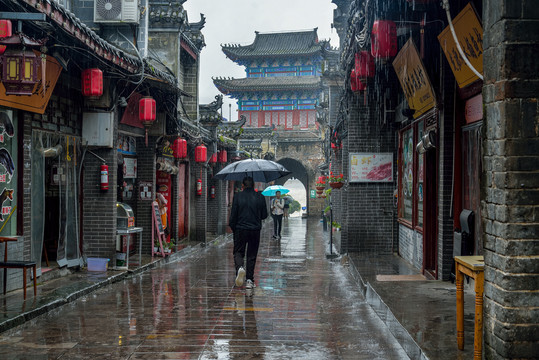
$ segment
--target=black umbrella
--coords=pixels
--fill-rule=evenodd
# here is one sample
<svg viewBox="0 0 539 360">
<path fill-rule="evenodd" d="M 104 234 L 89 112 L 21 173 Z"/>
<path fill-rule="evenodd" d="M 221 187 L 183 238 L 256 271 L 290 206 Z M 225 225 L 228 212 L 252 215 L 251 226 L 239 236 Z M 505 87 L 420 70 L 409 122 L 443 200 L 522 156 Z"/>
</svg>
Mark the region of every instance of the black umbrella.
<svg viewBox="0 0 539 360">
<path fill-rule="evenodd" d="M 278 179 L 291 173 L 282 165 L 270 160 L 258 159 L 248 159 L 240 161 L 229 164 L 215 175 L 215 178 L 222 180 L 235 180 L 240 181 L 244 179 L 245 176 L 252 176 L 255 182 L 264 182 L 266 183 Z"/>
</svg>

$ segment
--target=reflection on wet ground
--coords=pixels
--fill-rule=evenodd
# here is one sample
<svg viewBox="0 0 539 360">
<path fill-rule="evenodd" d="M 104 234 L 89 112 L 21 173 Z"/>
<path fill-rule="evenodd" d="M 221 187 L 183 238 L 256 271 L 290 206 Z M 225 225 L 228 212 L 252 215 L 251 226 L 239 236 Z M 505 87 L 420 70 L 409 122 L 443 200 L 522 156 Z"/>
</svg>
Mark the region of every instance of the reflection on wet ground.
<svg viewBox="0 0 539 360">
<path fill-rule="evenodd" d="M 235 288 L 231 242 L 211 246 L 178 262 L 170 263 L 103 288 L 0 335 L 0 358 L 5 359 L 320 359 L 406 359 L 406 354 L 364 299 L 348 272 L 339 262 L 328 261 L 325 256 L 325 243 L 320 221 L 295 218 L 283 221 L 283 235 L 280 241 L 271 239 L 271 220 L 267 223 L 263 231 L 255 278 L 258 287 L 250 292 L 244 288 Z"/>
</svg>

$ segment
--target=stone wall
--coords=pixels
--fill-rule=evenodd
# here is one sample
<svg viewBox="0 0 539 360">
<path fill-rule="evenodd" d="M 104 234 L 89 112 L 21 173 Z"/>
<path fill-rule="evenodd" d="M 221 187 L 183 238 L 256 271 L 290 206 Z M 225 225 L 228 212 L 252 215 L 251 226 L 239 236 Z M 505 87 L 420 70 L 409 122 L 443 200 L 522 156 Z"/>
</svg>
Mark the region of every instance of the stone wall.
<svg viewBox="0 0 539 360">
<path fill-rule="evenodd" d="M 537 286 L 539 282 L 539 243 L 538 239 L 539 229 L 539 115 L 538 108 L 539 84 L 539 62 L 536 61 L 539 41 L 539 10 L 535 1 L 484 0 L 483 4 L 484 50 L 484 83 L 483 92 L 486 114 L 485 118 L 483 151 L 482 208 L 484 254 L 485 258 L 484 335 L 484 357 L 488 359 L 536 359 L 539 346 L 539 320 Z"/>
</svg>

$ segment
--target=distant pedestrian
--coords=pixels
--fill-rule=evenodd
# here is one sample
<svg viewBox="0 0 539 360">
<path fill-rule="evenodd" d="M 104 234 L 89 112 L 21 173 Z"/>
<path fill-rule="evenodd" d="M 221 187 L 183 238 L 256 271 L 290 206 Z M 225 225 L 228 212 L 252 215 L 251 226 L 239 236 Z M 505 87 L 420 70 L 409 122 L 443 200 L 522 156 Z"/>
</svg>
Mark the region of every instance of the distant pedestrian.
<svg viewBox="0 0 539 360">
<path fill-rule="evenodd" d="M 242 182 L 244 189 L 240 192 L 235 194 L 232 205 L 229 225 L 234 233 L 234 243 L 233 254 L 236 272 L 236 276 L 235 283 L 238 287 L 242 286 L 246 278 L 246 288 L 249 289 L 256 287 L 254 280 L 254 273 L 259 245 L 260 239 L 260 233 L 263 219 L 267 218 L 268 213 L 264 196 L 260 193 L 254 191 L 254 181 L 252 177 L 245 177 Z M 247 246 L 246 271 L 243 265 L 246 251 Z"/>
<path fill-rule="evenodd" d="M 289 197 L 288 195 L 284 197 L 285 204 L 284 205 L 283 214 L 283 218 L 289 218 L 289 208 L 291 200 L 290 195 Z"/>
<path fill-rule="evenodd" d="M 281 197 L 281 193 L 282 192 L 278 191 L 275 193 L 276 197 L 271 201 L 271 212 L 273 219 L 274 225 L 274 229 L 273 238 L 280 239 L 281 237 L 282 219 L 284 211 L 285 201 Z"/>
</svg>

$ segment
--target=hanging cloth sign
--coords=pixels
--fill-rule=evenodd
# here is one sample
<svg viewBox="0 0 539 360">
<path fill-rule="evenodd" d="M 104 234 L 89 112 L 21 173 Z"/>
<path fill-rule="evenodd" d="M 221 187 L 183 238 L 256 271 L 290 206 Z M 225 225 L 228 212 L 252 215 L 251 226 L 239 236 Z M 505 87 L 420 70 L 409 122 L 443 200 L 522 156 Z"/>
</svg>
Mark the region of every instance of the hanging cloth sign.
<svg viewBox="0 0 539 360">
<path fill-rule="evenodd" d="M 397 55 L 393 62 L 393 66 L 405 95 L 410 109 L 415 110 L 413 117 L 417 118 L 432 108 L 436 105 L 435 95 L 426 71 L 424 66 L 420 58 L 416 47 L 411 37 Z"/>
</svg>

